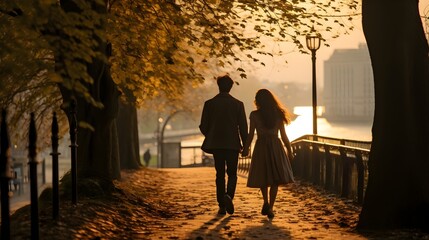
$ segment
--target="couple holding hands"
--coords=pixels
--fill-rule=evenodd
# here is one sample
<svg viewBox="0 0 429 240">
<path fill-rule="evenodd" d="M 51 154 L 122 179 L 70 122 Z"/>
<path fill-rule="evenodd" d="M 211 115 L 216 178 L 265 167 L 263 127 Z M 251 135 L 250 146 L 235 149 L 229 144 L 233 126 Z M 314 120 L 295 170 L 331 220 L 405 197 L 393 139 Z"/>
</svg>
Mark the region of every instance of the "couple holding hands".
<svg viewBox="0 0 429 240">
<path fill-rule="evenodd" d="M 237 182 L 237 171 L 239 152 L 244 157 L 249 155 L 249 151 L 256 129 L 257 137 L 251 156 L 251 163 L 248 175 L 247 187 L 261 189 L 263 200 L 261 213 L 270 219 L 274 217 L 273 207 L 276 199 L 279 185 L 290 183 L 294 181 L 293 174 L 290 162 L 293 156 L 290 142 L 285 131 L 285 125 L 290 123 L 289 113 L 269 90 L 265 89 L 258 90 L 255 97 L 256 110 L 250 113 L 250 123 L 249 130 L 243 103 L 229 94 L 234 82 L 228 75 L 216 78 L 220 93 L 205 102 L 199 127 L 205 138 L 201 148 L 205 152 L 213 154 L 216 172 L 216 194 L 219 207 L 218 214 L 234 213 L 233 201 Z M 225 172 L 229 178 L 225 182 Z M 278 134 L 280 130 L 280 139 Z"/>
</svg>

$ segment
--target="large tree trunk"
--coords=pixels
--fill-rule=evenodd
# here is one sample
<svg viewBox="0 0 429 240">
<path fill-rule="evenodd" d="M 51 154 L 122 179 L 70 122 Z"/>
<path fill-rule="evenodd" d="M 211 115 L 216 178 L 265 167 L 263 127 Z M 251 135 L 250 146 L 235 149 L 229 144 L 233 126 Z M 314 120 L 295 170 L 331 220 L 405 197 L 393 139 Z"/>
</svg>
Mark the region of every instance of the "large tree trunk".
<svg viewBox="0 0 429 240">
<path fill-rule="evenodd" d="M 83 121 L 94 127 L 94 130 L 79 128 L 78 135 L 78 173 L 79 177 L 88 177 L 97 178 L 109 181 L 115 178 L 119 178 L 118 173 L 119 169 L 112 168 L 114 160 L 118 158 L 117 153 L 117 141 L 116 128 L 114 122 L 118 112 L 118 91 L 113 81 L 110 76 L 110 73 L 106 67 L 101 78 L 94 77 L 95 81 L 92 87 L 95 91 L 99 92 L 100 100 L 104 106 L 102 109 L 95 107 L 83 99 L 78 99 L 78 109 L 77 118 L 79 122 Z M 115 174 L 112 170 L 116 170 Z"/>
<path fill-rule="evenodd" d="M 89 102 L 66 89 L 62 88 L 61 91 L 64 101 L 68 103 L 73 96 L 77 101 L 77 119 L 79 123 L 83 122 L 92 126 L 94 130 L 87 128 L 79 127 L 77 142 L 78 146 L 77 163 L 77 170 L 78 178 L 95 178 L 106 184 L 104 187 L 110 187 L 114 178 L 120 178 L 119 167 L 115 167 L 114 161 L 118 162 L 118 151 L 115 121 L 118 111 L 119 92 L 116 85 L 113 81 L 108 64 L 98 58 L 94 58 L 91 63 L 87 65 L 87 70 L 94 82 L 86 85 L 92 97 L 103 104 L 103 108 L 99 108 L 93 105 Z M 94 34 L 93 39 L 98 42 L 96 50 L 105 55 L 107 58 L 111 56 L 111 46 L 108 45 L 105 39 L 101 39 Z M 68 0 L 61 0 L 61 6 L 65 11 L 80 12 L 80 8 L 76 6 L 74 1 Z M 100 4 L 93 2 L 92 6 L 102 17 L 106 18 L 107 14 L 107 8 L 106 3 Z M 98 30 L 105 30 L 106 21 L 104 19 L 100 25 Z M 69 115 L 70 109 L 65 109 Z"/>
<path fill-rule="evenodd" d="M 368 44 L 373 70 L 375 85 L 375 113 L 372 131 L 373 137 L 369 163 L 369 179 L 363 206 L 358 225 L 359 229 L 378 229 L 415 227 L 429 229 L 429 222 L 427 218 L 429 214 L 429 125 L 429 75 L 428 48 L 418 10 L 418 2 L 414 0 L 363 0 L 363 23 L 365 36 Z"/>
<path fill-rule="evenodd" d="M 112 175 L 113 179 L 118 180 L 122 179 L 121 178 L 121 173 L 119 145 L 118 135 L 117 120 L 114 120 L 112 129 L 112 148 L 113 146 L 112 153 L 111 163 Z"/>
<path fill-rule="evenodd" d="M 120 101 L 119 108 L 118 121 L 118 134 L 120 154 L 120 163 L 122 169 L 136 169 L 141 166 L 139 148 L 138 124 L 136 107 L 133 104 Z"/>
</svg>

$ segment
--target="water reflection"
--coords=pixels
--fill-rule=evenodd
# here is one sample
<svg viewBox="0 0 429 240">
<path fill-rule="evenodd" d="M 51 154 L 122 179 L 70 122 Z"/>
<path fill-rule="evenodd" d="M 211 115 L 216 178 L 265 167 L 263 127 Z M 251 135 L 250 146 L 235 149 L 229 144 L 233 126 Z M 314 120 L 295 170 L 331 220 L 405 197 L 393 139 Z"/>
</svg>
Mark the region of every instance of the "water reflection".
<svg viewBox="0 0 429 240">
<path fill-rule="evenodd" d="M 327 119 L 318 117 L 317 121 L 318 127 L 318 134 L 322 136 L 327 136 L 336 138 L 353 139 L 353 140 L 370 141 L 372 140 L 371 129 L 372 126 L 371 123 L 348 122 L 338 123 L 329 122 Z M 286 127 L 286 131 L 290 140 L 292 141 L 300 136 L 308 134 L 312 134 L 312 107 L 295 107 L 293 113 L 299 116 L 290 124 Z"/>
</svg>

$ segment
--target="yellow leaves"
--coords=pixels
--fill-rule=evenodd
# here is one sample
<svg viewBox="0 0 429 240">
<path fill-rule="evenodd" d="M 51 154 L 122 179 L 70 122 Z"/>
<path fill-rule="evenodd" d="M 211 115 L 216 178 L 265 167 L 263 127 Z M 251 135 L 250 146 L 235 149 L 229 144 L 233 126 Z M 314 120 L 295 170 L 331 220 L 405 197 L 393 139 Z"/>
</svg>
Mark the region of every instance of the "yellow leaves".
<svg viewBox="0 0 429 240">
<path fill-rule="evenodd" d="M 57 1 L 55 0 L 40 0 L 38 1 L 41 6 L 43 7 L 50 6 L 57 3 Z"/>
<path fill-rule="evenodd" d="M 136 57 L 130 56 L 125 57 L 127 58 L 128 63 L 133 65 L 136 59 L 134 58 Z"/>
<path fill-rule="evenodd" d="M 61 83 L 63 80 L 60 75 L 55 73 L 56 72 L 49 72 L 48 74 L 48 78 L 54 83 Z"/>
<path fill-rule="evenodd" d="M 89 131 L 95 131 L 95 129 L 90 123 L 83 121 L 79 121 L 78 124 L 79 128 L 91 130 Z"/>
<path fill-rule="evenodd" d="M 187 61 L 193 64 L 194 63 L 194 59 L 191 57 L 187 57 Z"/>
<path fill-rule="evenodd" d="M 247 53 L 256 49 L 263 49 L 263 44 L 259 37 L 266 36 L 272 39 L 279 39 L 297 44 L 298 50 L 303 47 L 297 38 L 313 24 L 319 26 L 325 17 L 327 24 L 320 27 L 329 31 L 333 29 L 334 19 L 326 14 L 340 9 L 336 3 L 316 0 L 311 7 L 306 0 L 280 1 L 263 1 L 263 5 L 259 1 L 243 0 L 232 2 L 212 0 L 210 2 L 219 4 L 214 8 L 210 8 L 199 1 L 176 1 L 172 4 L 154 0 L 136 1 L 125 0 L 114 2 L 109 17 L 108 34 L 113 43 L 115 56 L 111 59 L 112 63 L 112 71 L 115 82 L 125 88 L 134 90 L 139 99 L 146 99 L 146 94 L 152 96 L 162 93 L 166 95 L 172 95 L 186 84 L 194 85 L 202 81 L 200 76 L 210 71 L 213 66 L 224 68 L 233 65 L 235 61 L 249 60 L 264 65 L 258 58 Z M 245 67 L 236 68 L 242 78 L 246 78 Z M 337 22 L 335 26 L 340 26 L 345 22 Z"/>
<path fill-rule="evenodd" d="M 220 67 L 225 67 L 225 65 L 224 61 L 220 60 L 218 60 L 217 65 Z"/>
</svg>

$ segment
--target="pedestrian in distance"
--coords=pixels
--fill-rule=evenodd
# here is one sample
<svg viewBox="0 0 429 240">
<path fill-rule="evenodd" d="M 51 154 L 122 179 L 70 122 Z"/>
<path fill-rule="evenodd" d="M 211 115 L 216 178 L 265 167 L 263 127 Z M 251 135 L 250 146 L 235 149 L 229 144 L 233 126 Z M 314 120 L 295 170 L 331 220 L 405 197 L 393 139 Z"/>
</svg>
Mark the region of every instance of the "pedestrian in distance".
<svg viewBox="0 0 429 240">
<path fill-rule="evenodd" d="M 200 126 L 199 127 L 201 132 L 205 137 L 201 148 L 204 152 L 213 154 L 216 172 L 216 196 L 219 208 L 218 214 L 224 215 L 227 211 L 230 215 L 234 213 L 234 206 L 233 201 L 236 189 L 237 179 L 237 175 L 238 157 L 247 138 L 248 134 L 248 129 L 244 105 L 241 101 L 233 97 L 229 93 L 234 83 L 232 79 L 227 75 L 216 78 L 219 90 L 218 94 L 205 102 L 202 113 Z M 225 183 L 225 171 L 228 177 L 226 186 Z"/>
<path fill-rule="evenodd" d="M 144 154 L 143 157 L 144 163 L 145 161 L 145 166 L 148 167 L 149 165 L 150 160 L 151 158 L 150 149 L 147 149 Z"/>
<path fill-rule="evenodd" d="M 289 140 L 286 134 L 285 125 L 290 123 L 290 115 L 287 109 L 283 107 L 274 94 L 266 89 L 261 89 L 256 93 L 255 100 L 256 109 L 250 113 L 250 126 L 249 135 L 242 151 L 242 156 L 248 156 L 250 147 L 256 129 L 257 137 L 251 157 L 251 163 L 248 176 L 247 187 L 260 189 L 263 197 L 263 204 L 261 212 L 262 215 L 267 215 L 270 220 L 274 217 L 273 207 L 275 202 L 278 190 L 278 186 L 294 182 L 293 174 L 290 162 L 293 158 L 292 148 Z M 281 141 L 279 138 L 279 131 L 280 135 Z"/>
</svg>

